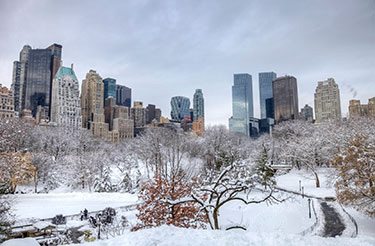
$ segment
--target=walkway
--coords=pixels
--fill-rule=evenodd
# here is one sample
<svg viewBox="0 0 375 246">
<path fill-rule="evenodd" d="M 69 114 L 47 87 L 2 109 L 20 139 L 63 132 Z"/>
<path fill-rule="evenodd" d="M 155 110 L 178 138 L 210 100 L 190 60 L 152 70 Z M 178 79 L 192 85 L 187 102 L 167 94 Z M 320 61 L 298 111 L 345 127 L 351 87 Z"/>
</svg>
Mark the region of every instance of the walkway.
<svg viewBox="0 0 375 246">
<path fill-rule="evenodd" d="M 341 236 L 346 227 L 345 226 L 341 219 L 341 217 L 332 206 L 330 206 L 325 202 L 321 202 L 320 204 L 322 211 L 324 215 L 324 222 L 325 220 L 324 228 L 323 237 L 332 237 Z"/>
</svg>

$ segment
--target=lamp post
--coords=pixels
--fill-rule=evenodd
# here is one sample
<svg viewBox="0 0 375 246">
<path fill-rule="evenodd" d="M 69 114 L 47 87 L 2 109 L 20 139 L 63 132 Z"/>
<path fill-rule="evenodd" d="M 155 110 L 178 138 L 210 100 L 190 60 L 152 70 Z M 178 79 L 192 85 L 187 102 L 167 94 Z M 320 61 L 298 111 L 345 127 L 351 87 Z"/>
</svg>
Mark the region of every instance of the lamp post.
<svg viewBox="0 0 375 246">
<path fill-rule="evenodd" d="M 308 204 L 309 214 L 309 218 L 311 218 L 311 210 L 310 203 L 311 205 L 311 200 L 312 199 L 308 198 Z"/>
</svg>

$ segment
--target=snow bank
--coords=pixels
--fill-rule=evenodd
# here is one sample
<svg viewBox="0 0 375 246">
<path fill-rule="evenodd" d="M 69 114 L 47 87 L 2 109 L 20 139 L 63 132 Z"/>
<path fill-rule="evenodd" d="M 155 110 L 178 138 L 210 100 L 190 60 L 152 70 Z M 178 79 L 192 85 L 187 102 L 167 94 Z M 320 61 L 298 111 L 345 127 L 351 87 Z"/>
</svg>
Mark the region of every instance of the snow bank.
<svg viewBox="0 0 375 246">
<path fill-rule="evenodd" d="M 3 244 L 0 245 L 4 246 L 40 246 L 40 244 L 33 238 L 25 238 L 23 239 L 13 239 L 5 241 Z"/>
<path fill-rule="evenodd" d="M 200 245 L 204 246 L 213 245 L 217 246 L 226 245 L 246 246 L 253 245 L 272 246 L 276 245 L 299 246 L 303 245 L 318 246 L 351 246 L 356 245 L 367 246 L 371 246 L 375 245 L 375 238 L 361 236 L 357 238 L 324 238 L 316 236 L 303 236 L 296 234 L 274 233 L 243 231 L 238 230 L 226 231 L 198 230 L 177 228 L 175 227 L 163 226 L 161 227 L 134 232 L 130 232 L 121 237 L 84 244 L 90 246 L 125 246 L 132 245 L 143 246 L 156 245 L 161 246 L 178 245 L 183 246 L 194 245 Z"/>
</svg>

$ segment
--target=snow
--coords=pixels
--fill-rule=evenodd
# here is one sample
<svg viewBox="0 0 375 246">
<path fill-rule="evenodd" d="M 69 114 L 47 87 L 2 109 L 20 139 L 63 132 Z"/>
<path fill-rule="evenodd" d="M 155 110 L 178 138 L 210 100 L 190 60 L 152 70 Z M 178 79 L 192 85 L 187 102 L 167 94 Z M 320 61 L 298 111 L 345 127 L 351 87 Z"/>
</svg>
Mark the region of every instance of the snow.
<svg viewBox="0 0 375 246">
<path fill-rule="evenodd" d="M 5 241 L 3 244 L 0 245 L 4 246 L 40 246 L 40 244 L 33 238 L 24 238 L 22 239 L 13 239 Z"/>
<path fill-rule="evenodd" d="M 34 222 L 33 227 L 34 227 L 40 230 L 44 229 L 50 226 L 51 226 L 55 227 L 56 226 L 48 222 L 42 221 L 40 221 L 35 223 Z"/>
<path fill-rule="evenodd" d="M 17 194 L 12 197 L 14 202 L 13 205 L 13 212 L 16 216 L 16 220 L 20 220 L 30 218 L 51 218 L 58 214 L 68 215 L 80 213 L 85 208 L 91 211 L 101 210 L 107 207 L 117 207 L 124 206 L 136 203 L 138 199 L 137 194 L 121 193 L 96 193 L 74 192 L 72 193 L 59 193 L 37 194 Z"/>
<path fill-rule="evenodd" d="M 206 246 L 211 245 L 220 246 L 225 245 L 248 246 L 253 245 L 272 246 L 276 245 L 299 246 L 303 245 L 318 246 L 351 246 L 356 245 L 367 246 L 371 246 L 375 245 L 375 238 L 363 236 L 355 238 L 326 238 L 315 236 L 303 236 L 296 234 L 290 234 L 278 232 L 260 232 L 236 230 L 226 231 L 221 231 L 188 229 L 178 228 L 170 226 L 163 226 L 156 228 L 148 229 L 135 232 L 130 232 L 119 237 L 106 240 L 83 244 L 90 246 L 126 246 L 130 245 L 145 246 L 153 245 L 164 246 L 176 245 L 185 246 L 194 246 L 198 245 Z"/>
</svg>

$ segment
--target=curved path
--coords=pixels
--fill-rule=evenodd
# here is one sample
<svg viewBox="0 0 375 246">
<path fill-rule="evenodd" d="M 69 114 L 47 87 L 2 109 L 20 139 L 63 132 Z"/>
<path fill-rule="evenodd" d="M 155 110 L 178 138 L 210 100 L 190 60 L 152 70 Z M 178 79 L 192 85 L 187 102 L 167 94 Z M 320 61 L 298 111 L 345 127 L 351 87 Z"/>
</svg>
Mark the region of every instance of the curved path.
<svg viewBox="0 0 375 246">
<path fill-rule="evenodd" d="M 329 206 L 326 202 L 322 202 L 320 203 L 322 211 L 324 215 L 325 224 L 324 225 L 324 231 L 322 236 L 327 237 L 332 237 L 341 236 L 346 227 L 345 226 L 341 219 L 341 217 L 332 206 Z"/>
</svg>

